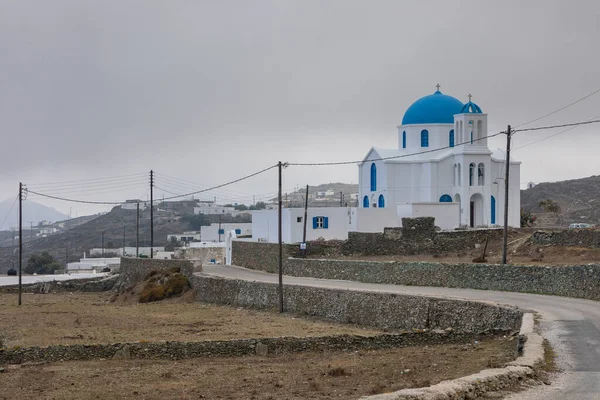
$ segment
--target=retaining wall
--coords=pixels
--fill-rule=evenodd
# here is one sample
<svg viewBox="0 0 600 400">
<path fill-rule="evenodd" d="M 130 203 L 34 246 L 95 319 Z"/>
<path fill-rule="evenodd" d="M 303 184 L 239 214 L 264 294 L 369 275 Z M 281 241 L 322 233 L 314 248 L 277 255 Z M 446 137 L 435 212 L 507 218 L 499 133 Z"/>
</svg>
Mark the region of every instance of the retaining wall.
<svg viewBox="0 0 600 400">
<path fill-rule="evenodd" d="M 569 230 L 545 231 L 538 231 L 534 232 L 529 240 L 530 243 L 538 245 L 569 246 L 576 246 L 592 248 L 600 248 L 600 230 L 594 229 L 567 229 Z"/>
<path fill-rule="evenodd" d="M 300 338 L 292 337 L 249 339 L 240 339 L 221 341 L 176 342 L 146 342 L 78 345 L 18 348 L 12 349 L 0 349 L 0 364 L 18 364 L 28 362 L 47 362 L 118 358 L 125 359 L 179 359 L 203 357 L 244 356 L 256 354 L 262 355 L 311 351 L 340 351 L 366 349 L 378 349 L 441 344 L 466 343 L 486 335 L 491 335 L 505 332 L 491 332 L 482 334 L 463 332 L 448 332 L 438 333 L 429 331 L 418 333 L 412 332 L 371 336 L 344 335 Z"/>
<path fill-rule="evenodd" d="M 180 272 L 190 278 L 192 277 L 193 271 L 193 266 L 191 262 L 186 260 L 167 260 L 143 258 L 130 258 L 122 257 L 118 281 L 114 288 L 119 289 L 126 289 L 141 281 L 153 270 L 162 271 L 167 271 L 173 268 L 179 268 Z"/>
<path fill-rule="evenodd" d="M 518 309 L 475 302 L 457 300 L 374 292 L 342 290 L 288 285 L 284 287 L 284 309 L 289 312 L 320 317 L 344 323 L 351 323 L 385 329 L 445 329 L 450 327 L 459 331 L 480 332 L 490 330 L 519 330 L 523 313 Z M 255 282 L 208 276 L 194 276 L 191 281 L 197 292 L 198 300 L 204 302 L 262 309 L 276 309 L 278 305 L 278 285 L 269 283 Z"/>
<path fill-rule="evenodd" d="M 370 283 L 381 283 L 420 286 L 432 286 L 532 293 L 600 300 L 600 265 L 554 266 L 528 266 L 477 264 L 450 264 L 426 262 L 393 262 L 311 259 L 290 259 L 286 260 L 284 274 L 293 276 L 348 280 Z"/>
</svg>

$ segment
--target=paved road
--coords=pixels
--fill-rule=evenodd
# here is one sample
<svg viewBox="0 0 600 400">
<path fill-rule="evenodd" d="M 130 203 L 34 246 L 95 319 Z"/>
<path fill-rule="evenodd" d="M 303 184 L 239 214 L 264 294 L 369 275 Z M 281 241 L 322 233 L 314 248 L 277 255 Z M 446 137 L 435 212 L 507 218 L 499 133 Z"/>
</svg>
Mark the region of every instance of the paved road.
<svg viewBox="0 0 600 400">
<path fill-rule="evenodd" d="M 600 302 L 579 299 L 518 293 L 429 287 L 421 287 L 366 283 L 285 276 L 283 284 L 371 291 L 386 292 L 475 300 L 517 306 L 523 309 L 538 311 L 543 317 L 542 328 L 543 334 L 551 343 L 559 355 L 559 365 L 564 371 L 551 386 L 543 386 L 508 397 L 512 400 L 559 400 L 570 399 L 575 400 L 600 399 Z M 234 267 L 213 265 L 204 267 L 205 274 L 248 280 L 277 283 L 276 275 Z"/>
<path fill-rule="evenodd" d="M 76 279 L 82 279 L 106 276 L 109 275 L 106 273 L 76 273 L 78 274 L 67 275 L 69 274 L 46 275 L 22 275 L 22 284 L 29 284 L 39 282 L 60 281 Z M 0 279 L 0 286 L 18 285 L 18 276 L 2 276 Z"/>
</svg>

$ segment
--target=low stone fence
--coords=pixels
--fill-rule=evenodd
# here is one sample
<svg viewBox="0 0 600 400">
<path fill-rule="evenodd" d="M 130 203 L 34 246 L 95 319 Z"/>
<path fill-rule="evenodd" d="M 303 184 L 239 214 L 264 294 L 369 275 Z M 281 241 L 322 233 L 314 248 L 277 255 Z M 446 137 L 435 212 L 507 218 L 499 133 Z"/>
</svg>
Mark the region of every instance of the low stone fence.
<svg viewBox="0 0 600 400">
<path fill-rule="evenodd" d="M 132 286 L 141 281 L 153 270 L 162 271 L 167 271 L 173 268 L 178 268 L 180 272 L 189 278 L 192 277 L 194 268 L 191 262 L 186 260 L 167 260 L 143 258 L 132 258 L 122 257 L 118 281 L 114 288 L 121 290 Z"/>
<path fill-rule="evenodd" d="M 118 279 L 117 274 L 103 278 L 75 279 L 62 281 L 40 282 L 22 285 L 22 293 L 48 293 L 71 292 L 99 292 L 110 291 L 114 286 Z M 18 285 L 12 285 L 0 287 L 0 293 L 18 293 Z"/>
<path fill-rule="evenodd" d="M 450 264 L 427 262 L 394 262 L 310 259 L 291 259 L 286 260 L 284 274 L 293 276 L 356 281 L 370 283 L 378 283 L 420 286 L 429 286 L 491 290 L 531 293 L 600 300 L 600 265 L 554 266 L 526 266 L 478 264 Z"/>
<path fill-rule="evenodd" d="M 249 339 L 239 339 L 220 341 L 174 342 L 142 342 L 128 343 L 77 345 L 0 349 L 0 364 L 18 364 L 28 362 L 46 362 L 102 359 L 180 359 L 200 357 L 247 356 L 256 354 L 260 355 L 303 352 L 308 351 L 340 351 L 368 349 L 379 349 L 442 344 L 466 343 L 485 336 L 489 336 L 506 332 L 501 331 L 477 333 L 461 332 L 411 332 L 370 336 L 343 335 L 318 337 L 288 337 Z"/>
<path fill-rule="evenodd" d="M 537 245 L 566 246 L 577 246 L 591 248 L 600 248 L 600 230 L 596 229 L 567 229 L 569 230 L 545 231 L 538 231 L 534 232 L 529 240 L 530 243 Z"/>
<path fill-rule="evenodd" d="M 375 292 L 329 289 L 303 286 L 287 285 L 284 289 L 284 309 L 289 312 L 304 315 L 316 316 L 335 321 L 375 327 L 383 329 L 445 329 L 450 327 L 458 331 L 481 332 L 491 330 L 519 330 L 523 313 L 515 308 L 458 300 Z M 278 288 L 276 284 L 229 279 L 209 276 L 194 276 L 191 281 L 197 292 L 198 300 L 203 302 L 261 309 L 276 309 L 278 305 Z"/>
</svg>

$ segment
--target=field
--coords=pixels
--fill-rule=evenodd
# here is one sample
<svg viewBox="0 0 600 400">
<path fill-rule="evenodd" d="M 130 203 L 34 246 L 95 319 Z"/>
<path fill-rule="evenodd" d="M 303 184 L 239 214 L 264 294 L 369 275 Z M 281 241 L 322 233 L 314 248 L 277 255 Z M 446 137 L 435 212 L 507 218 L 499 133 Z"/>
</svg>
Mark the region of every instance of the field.
<svg viewBox="0 0 600 400">
<path fill-rule="evenodd" d="M 515 341 L 504 337 L 489 337 L 479 343 L 437 345 L 377 350 L 343 351 L 313 351 L 242 357 L 209 357 L 178 360 L 163 360 L 109 359 L 0 366 L 2 386 L 0 399 L 253 399 L 311 399 L 352 398 L 411 387 L 420 387 L 471 374 L 490 367 L 501 367 L 515 358 Z M 108 293 L 64 293 L 60 294 L 25 294 L 22 307 L 17 307 L 15 294 L 0 294 L 0 338 L 7 348 L 60 344 L 103 343 L 140 341 L 190 341 L 287 336 L 315 336 L 345 334 L 374 335 L 382 332 L 371 329 L 282 314 L 202 304 L 187 297 L 156 303 L 140 304 L 133 301 L 115 301 Z"/>
</svg>

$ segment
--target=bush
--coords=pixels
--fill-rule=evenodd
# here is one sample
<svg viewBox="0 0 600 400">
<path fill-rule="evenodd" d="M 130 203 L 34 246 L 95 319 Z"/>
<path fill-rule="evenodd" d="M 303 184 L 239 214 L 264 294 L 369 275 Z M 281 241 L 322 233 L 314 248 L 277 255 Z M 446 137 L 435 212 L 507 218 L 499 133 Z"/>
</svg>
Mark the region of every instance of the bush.
<svg viewBox="0 0 600 400">
<path fill-rule="evenodd" d="M 170 297 L 178 295 L 182 293 L 189 288 L 190 285 L 187 277 L 181 274 L 174 274 L 168 278 L 164 285 L 163 285 L 165 292 L 166 297 Z"/>
<path fill-rule="evenodd" d="M 162 300 L 165 296 L 165 291 L 162 286 L 155 283 L 148 283 L 144 288 L 140 294 L 139 301 L 141 303 L 145 303 Z"/>
<path fill-rule="evenodd" d="M 188 278 L 184 275 L 180 273 L 173 273 L 169 271 L 165 272 L 161 272 L 153 270 L 148 275 L 146 278 L 147 282 L 139 296 L 139 303 L 145 303 L 158 301 L 179 295 L 185 292 L 190 286 Z"/>
</svg>

